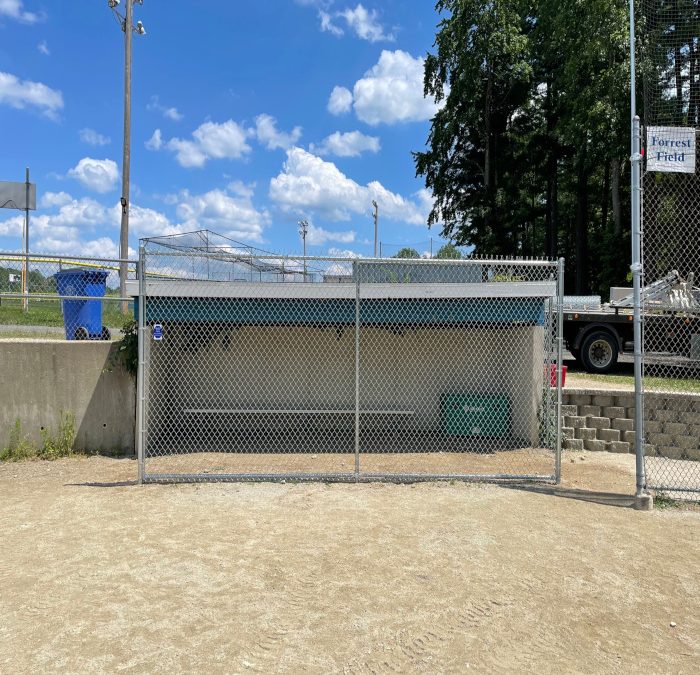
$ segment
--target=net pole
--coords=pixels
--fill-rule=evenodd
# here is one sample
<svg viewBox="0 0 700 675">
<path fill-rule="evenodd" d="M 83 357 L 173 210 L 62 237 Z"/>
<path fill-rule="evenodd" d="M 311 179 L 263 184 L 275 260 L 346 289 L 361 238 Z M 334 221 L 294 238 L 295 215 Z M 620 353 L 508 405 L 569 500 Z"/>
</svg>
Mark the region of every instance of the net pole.
<svg viewBox="0 0 700 675">
<path fill-rule="evenodd" d="M 560 485 L 561 479 L 561 461 L 562 439 L 562 379 L 563 375 L 562 371 L 563 361 L 563 319 L 565 259 L 563 257 L 558 259 L 557 300 L 557 328 L 556 347 L 557 351 L 556 356 L 557 360 L 556 367 L 556 386 L 557 392 L 556 397 L 556 421 L 555 474 L 555 483 Z"/>
<path fill-rule="evenodd" d="M 145 470 L 145 378 L 145 342 L 146 338 L 145 317 L 146 288 L 145 269 L 145 251 L 143 245 L 139 250 L 138 271 L 138 320 L 137 333 L 138 355 L 137 388 L 137 439 L 138 483 L 143 485 Z"/>
</svg>

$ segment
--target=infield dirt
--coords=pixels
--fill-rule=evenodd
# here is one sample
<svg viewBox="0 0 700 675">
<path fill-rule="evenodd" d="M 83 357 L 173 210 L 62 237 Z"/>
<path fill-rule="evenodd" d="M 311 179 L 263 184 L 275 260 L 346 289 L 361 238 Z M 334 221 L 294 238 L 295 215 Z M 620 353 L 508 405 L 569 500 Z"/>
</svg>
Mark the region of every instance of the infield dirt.
<svg viewBox="0 0 700 675">
<path fill-rule="evenodd" d="M 199 484 L 134 486 L 136 462 L 95 457 L 0 465 L 0 672 L 333 672 L 356 673 L 407 672 L 697 672 L 700 661 L 700 511 L 669 507 L 649 513 L 629 509 L 634 479 L 634 457 L 602 453 L 564 453 L 564 487 L 510 487 L 458 483 L 384 484 Z"/>
</svg>

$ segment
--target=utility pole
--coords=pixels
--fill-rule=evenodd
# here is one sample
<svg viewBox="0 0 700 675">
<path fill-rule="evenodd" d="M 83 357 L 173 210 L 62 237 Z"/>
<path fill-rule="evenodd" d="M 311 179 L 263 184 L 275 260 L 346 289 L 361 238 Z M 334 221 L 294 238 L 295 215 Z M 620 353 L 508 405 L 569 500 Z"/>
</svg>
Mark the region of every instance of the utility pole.
<svg viewBox="0 0 700 675">
<path fill-rule="evenodd" d="M 372 204 L 374 208 L 374 246 L 373 257 L 377 259 L 377 250 L 378 228 L 378 203 L 373 199 Z"/>
<path fill-rule="evenodd" d="M 306 239 L 308 232 L 308 220 L 302 220 L 298 222 L 300 227 L 299 233 L 302 237 L 303 243 L 303 254 L 304 258 L 303 263 L 303 279 L 305 283 L 307 279 L 307 263 L 306 256 L 307 252 L 306 243 Z"/>
<path fill-rule="evenodd" d="M 124 104 L 124 127 L 123 150 L 122 179 L 122 195 L 120 201 L 122 209 L 121 220 L 119 257 L 120 294 L 122 298 L 126 298 L 126 283 L 128 271 L 128 253 L 130 190 L 130 147 L 131 123 L 132 36 L 134 32 L 140 35 L 145 35 L 145 30 L 140 20 L 134 27 L 133 18 L 133 4 L 143 4 L 143 0 L 126 0 L 126 7 L 124 17 L 116 10 L 121 0 L 108 0 L 108 5 L 113 11 L 118 20 L 125 35 Z M 122 312 L 127 313 L 127 302 L 122 302 Z"/>
</svg>

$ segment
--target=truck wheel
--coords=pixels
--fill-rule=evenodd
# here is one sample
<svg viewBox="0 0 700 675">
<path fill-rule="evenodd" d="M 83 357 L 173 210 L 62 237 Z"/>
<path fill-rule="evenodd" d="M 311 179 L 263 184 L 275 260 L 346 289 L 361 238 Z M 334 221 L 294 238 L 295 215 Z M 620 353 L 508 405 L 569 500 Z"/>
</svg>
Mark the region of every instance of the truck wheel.
<svg viewBox="0 0 700 675">
<path fill-rule="evenodd" d="M 583 341 L 581 348 L 581 359 L 585 369 L 591 373 L 607 373 L 611 371 L 617 363 L 618 355 L 618 347 L 615 340 L 609 333 L 602 331 L 598 331 L 590 334 Z"/>
</svg>

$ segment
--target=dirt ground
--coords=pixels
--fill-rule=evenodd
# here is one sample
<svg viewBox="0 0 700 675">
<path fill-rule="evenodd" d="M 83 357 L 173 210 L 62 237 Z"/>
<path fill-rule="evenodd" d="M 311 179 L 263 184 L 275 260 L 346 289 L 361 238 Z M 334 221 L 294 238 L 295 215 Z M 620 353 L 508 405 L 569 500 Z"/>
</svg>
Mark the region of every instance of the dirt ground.
<svg viewBox="0 0 700 675">
<path fill-rule="evenodd" d="M 628 508 L 634 473 L 634 456 L 602 453 L 564 453 L 564 487 L 513 487 L 456 483 L 388 484 L 194 484 L 134 486 L 135 461 L 98 458 L 0 464 L 0 672 L 340 672 L 345 673 L 442 672 L 697 672 L 700 661 L 700 511 L 665 507 L 648 514 Z"/>
</svg>

